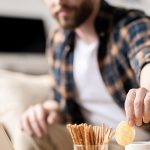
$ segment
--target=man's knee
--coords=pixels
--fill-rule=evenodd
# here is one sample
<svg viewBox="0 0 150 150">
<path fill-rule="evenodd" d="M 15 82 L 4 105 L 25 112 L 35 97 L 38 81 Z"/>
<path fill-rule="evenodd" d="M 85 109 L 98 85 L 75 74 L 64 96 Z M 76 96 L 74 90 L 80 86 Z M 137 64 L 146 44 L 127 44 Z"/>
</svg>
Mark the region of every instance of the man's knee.
<svg viewBox="0 0 150 150">
<path fill-rule="evenodd" d="M 51 142 L 52 146 L 53 144 L 54 150 L 69 150 L 73 149 L 73 145 L 71 137 L 65 125 L 52 125 L 51 127 L 50 125 L 48 132 L 49 130 L 49 138 Z"/>
<path fill-rule="evenodd" d="M 53 142 L 53 138 L 51 138 L 58 135 L 52 135 L 56 133 L 52 132 L 53 131 L 54 131 L 58 130 L 54 127 L 50 128 L 48 128 L 48 134 L 45 135 L 44 134 L 42 138 L 38 138 L 34 136 L 31 136 L 25 132 L 24 131 L 20 131 L 20 129 L 17 129 L 15 133 L 15 135 L 13 132 L 12 140 L 15 150 L 56 150 L 55 146 L 55 142 Z M 57 137 L 56 138 L 57 140 Z"/>
</svg>

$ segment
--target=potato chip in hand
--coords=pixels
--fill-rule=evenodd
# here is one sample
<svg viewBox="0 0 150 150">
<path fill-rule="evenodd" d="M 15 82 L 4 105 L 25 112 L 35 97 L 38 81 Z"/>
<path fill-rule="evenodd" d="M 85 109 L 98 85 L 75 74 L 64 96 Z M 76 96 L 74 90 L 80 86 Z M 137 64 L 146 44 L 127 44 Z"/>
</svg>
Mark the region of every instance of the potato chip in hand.
<svg viewBox="0 0 150 150">
<path fill-rule="evenodd" d="M 118 144 L 122 146 L 125 146 L 133 142 L 135 137 L 135 131 L 134 127 L 129 126 L 127 122 L 125 121 L 123 121 L 119 123 L 116 129 L 115 137 Z"/>
</svg>

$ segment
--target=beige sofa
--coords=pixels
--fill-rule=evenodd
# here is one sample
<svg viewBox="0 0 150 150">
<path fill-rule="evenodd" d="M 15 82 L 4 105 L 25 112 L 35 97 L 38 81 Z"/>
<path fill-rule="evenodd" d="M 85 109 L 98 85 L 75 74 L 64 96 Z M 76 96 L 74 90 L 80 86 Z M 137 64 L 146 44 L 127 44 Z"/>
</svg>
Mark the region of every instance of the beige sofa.
<svg viewBox="0 0 150 150">
<path fill-rule="evenodd" d="M 18 132 L 19 134 L 18 125 L 19 117 L 25 109 L 31 105 L 44 101 L 47 97 L 49 90 L 48 80 L 48 76 L 46 75 L 35 76 L 19 73 L 12 72 L 4 70 L 0 70 L 0 122 L 2 122 L 8 134 L 12 140 L 13 144 L 18 139 L 17 134 Z M 1 146 L 0 144 L 0 148 L 1 150 Z"/>
</svg>

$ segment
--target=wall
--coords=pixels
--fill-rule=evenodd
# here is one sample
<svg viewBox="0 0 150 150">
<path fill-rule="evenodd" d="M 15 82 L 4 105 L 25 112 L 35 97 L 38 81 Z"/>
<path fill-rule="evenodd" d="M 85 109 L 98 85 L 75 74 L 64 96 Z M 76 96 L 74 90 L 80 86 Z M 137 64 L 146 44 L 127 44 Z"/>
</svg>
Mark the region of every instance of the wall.
<svg viewBox="0 0 150 150">
<path fill-rule="evenodd" d="M 149 10 L 150 4 L 150 0 L 107 0 L 108 2 L 114 5 L 119 6 L 125 7 L 128 8 L 135 8 L 143 10 L 148 14 L 150 15 L 150 8 Z"/>
</svg>

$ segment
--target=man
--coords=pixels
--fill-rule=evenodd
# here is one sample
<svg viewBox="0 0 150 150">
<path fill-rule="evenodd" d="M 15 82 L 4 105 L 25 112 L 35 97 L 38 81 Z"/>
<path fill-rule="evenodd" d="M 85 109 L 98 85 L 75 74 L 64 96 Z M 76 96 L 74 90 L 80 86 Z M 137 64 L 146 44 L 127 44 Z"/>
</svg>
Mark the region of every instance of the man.
<svg viewBox="0 0 150 150">
<path fill-rule="evenodd" d="M 102 0 L 47 0 L 46 3 L 49 9 L 58 22 L 61 28 L 50 35 L 51 37 L 48 41 L 48 48 L 47 53 L 49 62 L 51 66 L 52 72 L 51 76 L 54 81 L 54 83 L 51 88 L 53 92 L 53 96 L 49 100 L 31 107 L 23 114 L 20 120 L 21 129 L 26 132 L 34 138 L 38 137 L 38 138 L 45 137 L 40 140 L 35 139 L 36 146 L 31 149 L 44 149 L 67 150 L 71 149 L 72 145 L 66 129 L 62 126 L 52 125 L 58 123 L 63 124 L 67 122 L 76 123 L 86 122 L 92 124 L 99 124 L 103 122 L 115 128 L 118 123 L 126 118 L 130 125 L 142 126 L 144 124 L 149 125 L 150 117 L 150 80 L 149 76 L 150 72 L 150 20 L 143 12 L 112 7 Z M 150 139 L 150 134 L 145 130 L 149 127 L 144 126 L 144 130 L 143 127 L 137 128 L 137 133 L 139 133 L 142 140 Z M 123 110 L 125 104 L 125 114 Z M 47 144 L 41 144 L 42 142 Z M 112 149 L 117 149 L 112 147 Z"/>
</svg>

